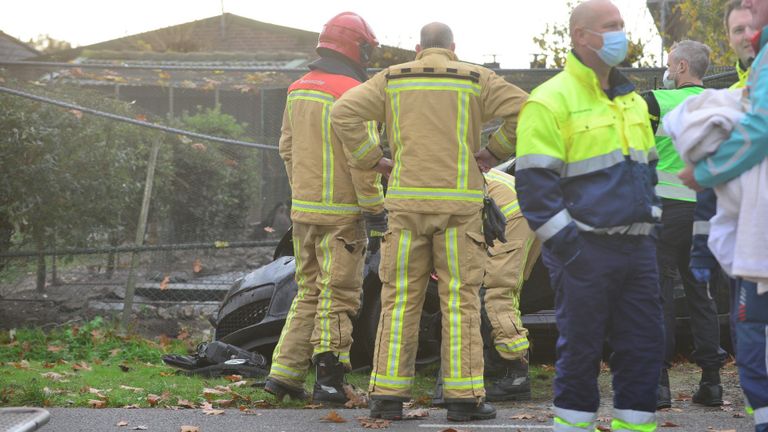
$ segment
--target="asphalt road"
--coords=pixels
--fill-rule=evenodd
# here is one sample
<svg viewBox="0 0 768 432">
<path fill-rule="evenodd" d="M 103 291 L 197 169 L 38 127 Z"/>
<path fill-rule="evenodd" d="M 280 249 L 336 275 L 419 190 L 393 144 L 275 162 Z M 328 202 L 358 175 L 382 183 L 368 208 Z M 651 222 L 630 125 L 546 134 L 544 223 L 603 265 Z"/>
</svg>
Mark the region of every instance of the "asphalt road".
<svg viewBox="0 0 768 432">
<path fill-rule="evenodd" d="M 39 430 L 46 432 L 67 432 L 71 431 L 92 432 L 143 430 L 155 432 L 181 432 L 183 426 L 195 426 L 202 432 L 299 431 L 363 431 L 368 429 L 363 427 L 358 417 L 367 417 L 368 409 L 340 409 L 335 412 L 347 422 L 335 423 L 323 421 L 331 409 L 279 409 L 257 410 L 247 415 L 232 408 L 219 415 L 206 415 L 200 410 L 142 409 L 114 409 L 54 408 L 49 410 L 51 417 L 49 423 Z M 506 403 L 497 405 L 498 411 L 497 419 L 479 422 L 453 423 L 447 421 L 443 409 L 431 409 L 420 412 L 428 415 L 411 420 L 392 422 L 386 429 L 396 431 L 443 431 L 450 428 L 463 431 L 503 430 L 520 431 L 551 431 L 551 409 L 546 406 Z M 753 430 L 752 420 L 742 415 L 742 407 L 708 408 L 693 405 L 688 401 L 676 401 L 672 409 L 658 412 L 658 423 L 661 431 L 722 431 L 747 432 Z M 606 406 L 600 409 L 600 426 L 609 426 L 610 408 Z M 126 426 L 117 426 L 122 422 L 127 422 Z"/>
</svg>

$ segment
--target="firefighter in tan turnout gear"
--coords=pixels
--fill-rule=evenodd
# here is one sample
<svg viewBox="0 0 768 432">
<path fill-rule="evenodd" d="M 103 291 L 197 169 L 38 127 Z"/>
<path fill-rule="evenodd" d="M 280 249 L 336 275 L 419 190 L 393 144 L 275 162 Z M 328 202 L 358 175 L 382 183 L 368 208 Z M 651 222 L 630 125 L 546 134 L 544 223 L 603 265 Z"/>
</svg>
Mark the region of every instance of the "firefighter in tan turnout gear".
<svg viewBox="0 0 768 432">
<path fill-rule="evenodd" d="M 363 84 L 347 92 L 332 108 L 332 123 L 350 154 L 352 164 L 363 169 L 382 165 L 382 149 L 370 142 L 364 126 L 365 121 L 385 122 L 393 160 L 385 204 L 388 214 L 388 230 L 383 239 L 380 270 L 382 307 L 369 386 L 372 418 L 402 419 L 402 402 L 411 399 L 420 316 L 431 269 L 437 273 L 442 315 L 442 344 L 441 351 L 445 401 L 449 421 L 495 418 L 495 409 L 484 401 L 482 343 L 479 293 L 486 249 L 482 232 L 483 178 L 479 166 L 487 167 L 515 151 L 515 130 L 519 110 L 528 95 L 486 68 L 457 61 L 451 28 L 441 23 L 431 23 L 422 29 L 415 61 L 386 68 Z M 480 150 L 480 125 L 495 118 L 504 119 L 503 125 L 491 138 L 487 148 Z"/>
<path fill-rule="evenodd" d="M 312 395 L 315 401 L 345 403 L 347 398 L 343 389 L 344 375 L 349 366 L 352 326 L 350 317 L 358 312 L 361 295 L 364 259 L 367 241 L 363 218 L 367 221 L 369 230 L 385 231 L 386 225 L 380 175 L 372 170 L 350 168 L 338 137 L 332 130 L 329 119 L 332 105 L 344 92 L 366 80 L 365 66 L 373 49 L 378 43 L 371 29 L 359 15 L 347 12 L 330 19 L 320 34 L 317 51 L 321 58 L 310 65 L 311 71 L 295 82 L 289 88 L 279 147 L 280 154 L 285 163 L 292 191 L 291 217 L 298 292 L 291 306 L 276 348 L 265 389 L 281 399 L 288 394 L 291 398 L 306 399 L 304 384 L 310 357 L 316 365 L 317 381 Z M 378 132 L 374 123 L 364 125 L 366 137 L 373 144 L 378 144 Z"/>
<path fill-rule="evenodd" d="M 528 373 L 528 358 L 529 342 L 527 337 L 528 331 L 523 327 L 519 306 L 523 282 L 528 279 L 541 250 L 541 243 L 528 225 L 520 209 L 515 188 L 515 180 L 513 176 L 493 168 L 485 174 L 489 193 L 506 217 L 505 242 L 496 242 L 488 249 L 489 257 L 486 262 L 483 283 L 485 289 L 484 298 L 484 306 L 491 328 L 490 340 L 485 349 L 485 381 L 486 399 L 490 401 L 521 400 L 530 400 L 530 381 Z"/>
</svg>

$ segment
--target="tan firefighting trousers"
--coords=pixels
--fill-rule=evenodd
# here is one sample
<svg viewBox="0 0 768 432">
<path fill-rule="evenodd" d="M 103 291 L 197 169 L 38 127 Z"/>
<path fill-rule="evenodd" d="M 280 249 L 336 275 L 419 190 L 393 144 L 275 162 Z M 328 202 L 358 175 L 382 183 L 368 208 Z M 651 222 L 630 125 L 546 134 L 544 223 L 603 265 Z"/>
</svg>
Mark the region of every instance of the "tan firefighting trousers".
<svg viewBox="0 0 768 432">
<path fill-rule="evenodd" d="M 354 222 L 333 226 L 293 223 L 293 241 L 296 264 L 295 280 L 298 286 L 298 291 L 287 315 L 285 324 L 274 352 L 269 378 L 295 388 L 303 387 L 310 358 L 317 354 L 330 351 L 336 353 L 341 361 L 349 368 L 349 353 L 352 342 L 352 323 L 350 319 L 359 310 L 363 277 L 364 258 L 367 240 L 362 219 Z"/>
<path fill-rule="evenodd" d="M 519 304 L 523 281 L 527 279 L 540 252 L 541 245 L 521 214 L 507 221 L 505 232 L 506 244 L 496 241 L 489 251 L 490 256 L 486 262 L 483 283 L 485 287 L 484 301 L 487 314 L 492 327 L 491 335 L 496 349 L 502 358 L 509 360 L 515 360 L 523 357 L 529 348 L 528 331 L 523 326 L 520 316 Z"/>
<path fill-rule="evenodd" d="M 445 400 L 477 401 L 484 397 L 482 340 L 480 332 L 480 309 L 479 292 L 486 253 L 480 212 L 470 215 L 424 214 L 390 211 L 389 216 L 389 227 L 384 239 L 380 268 L 382 309 L 378 329 L 369 389 L 372 398 L 409 401 L 414 377 L 420 319 L 429 277 L 433 267 L 437 273 L 442 319 L 442 339 L 441 354 Z"/>
</svg>

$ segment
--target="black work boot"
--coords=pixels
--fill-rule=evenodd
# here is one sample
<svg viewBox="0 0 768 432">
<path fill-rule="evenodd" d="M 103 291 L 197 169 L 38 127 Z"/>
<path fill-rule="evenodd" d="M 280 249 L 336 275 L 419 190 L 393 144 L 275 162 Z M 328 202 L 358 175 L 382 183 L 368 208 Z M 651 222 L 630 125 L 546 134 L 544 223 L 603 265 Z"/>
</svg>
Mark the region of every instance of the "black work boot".
<svg viewBox="0 0 768 432">
<path fill-rule="evenodd" d="M 719 369 L 703 369 L 699 387 L 695 394 L 693 395 L 692 400 L 694 403 L 707 406 L 719 406 L 723 405 L 723 390 L 720 381 Z"/>
<path fill-rule="evenodd" d="M 371 399 L 370 402 L 370 418 L 379 418 L 389 420 L 402 420 L 403 416 L 403 402 L 395 400 Z"/>
<path fill-rule="evenodd" d="M 287 396 L 294 400 L 300 400 L 304 401 L 309 399 L 309 396 L 303 388 L 298 388 L 286 385 L 271 378 L 267 378 L 264 387 L 265 391 L 275 396 L 280 402 Z"/>
<path fill-rule="evenodd" d="M 521 359 L 515 360 L 506 360 L 500 357 L 495 348 L 489 348 L 485 368 L 484 379 L 485 383 L 486 399 L 491 402 L 500 401 L 522 401 L 531 399 L 531 390 L 528 366 L 527 356 Z"/>
<path fill-rule="evenodd" d="M 671 408 L 671 393 L 669 381 L 668 370 L 662 368 L 656 393 L 657 398 L 656 407 L 657 411 L 659 409 Z"/>
<path fill-rule="evenodd" d="M 496 418 L 496 409 L 490 404 L 482 402 L 478 403 L 474 402 L 448 402 L 444 404 L 447 409 L 447 420 L 460 422 L 464 421 L 493 419 Z"/>
<path fill-rule="evenodd" d="M 330 403 L 343 404 L 347 402 L 348 398 L 343 388 L 346 369 L 333 352 L 326 352 L 314 356 L 314 362 L 316 366 L 316 382 L 314 386 L 312 399 L 316 402 L 325 402 Z"/>
</svg>

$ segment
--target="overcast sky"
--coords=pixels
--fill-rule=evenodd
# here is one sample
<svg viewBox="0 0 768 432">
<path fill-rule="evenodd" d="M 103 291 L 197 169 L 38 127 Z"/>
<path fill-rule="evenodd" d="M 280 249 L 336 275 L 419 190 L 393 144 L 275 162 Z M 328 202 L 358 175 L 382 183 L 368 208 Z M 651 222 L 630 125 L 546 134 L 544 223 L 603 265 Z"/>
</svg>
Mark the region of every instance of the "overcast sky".
<svg viewBox="0 0 768 432">
<path fill-rule="evenodd" d="M 566 0 L 482 0 L 471 2 L 459 2 L 415 0 L 362 1 L 344 0 L 223 0 L 224 11 L 259 21 L 318 32 L 327 20 L 337 13 L 348 10 L 358 13 L 369 22 L 381 43 L 411 49 L 417 43 L 420 26 L 432 21 L 441 21 L 452 27 L 457 45 L 456 52 L 460 59 L 480 63 L 492 61 L 494 55 L 503 68 L 527 68 L 532 54 L 539 51 L 531 39 L 542 32 L 547 23 L 567 22 Z M 222 0 L 6 0 L 6 4 L 0 18 L 0 30 L 25 42 L 43 33 L 71 43 L 75 46 L 86 45 L 218 15 L 222 12 Z M 614 0 L 623 15 L 628 31 L 644 40 L 658 62 L 661 48 L 659 38 L 643 0 Z"/>
</svg>

